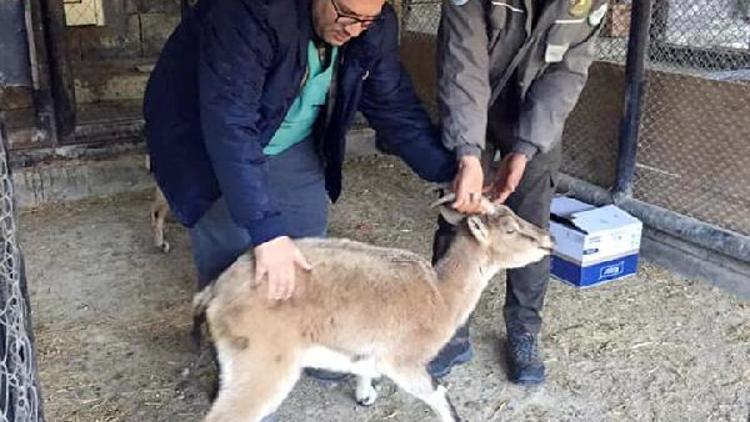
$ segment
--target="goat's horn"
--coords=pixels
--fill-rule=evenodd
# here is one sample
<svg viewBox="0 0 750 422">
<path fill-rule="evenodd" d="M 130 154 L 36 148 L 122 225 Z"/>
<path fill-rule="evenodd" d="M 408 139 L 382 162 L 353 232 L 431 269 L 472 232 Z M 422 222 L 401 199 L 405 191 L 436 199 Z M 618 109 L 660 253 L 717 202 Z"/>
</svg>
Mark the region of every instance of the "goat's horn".
<svg viewBox="0 0 750 422">
<path fill-rule="evenodd" d="M 435 184 L 430 186 L 429 188 L 425 190 L 425 194 L 441 194 L 446 191 L 450 191 L 452 188 L 452 183 L 448 182 L 444 182 L 444 183 Z"/>
<path fill-rule="evenodd" d="M 434 208 L 449 202 L 454 201 L 456 197 L 455 193 L 450 193 L 437 200 L 430 205 L 431 208 Z"/>
<path fill-rule="evenodd" d="M 494 203 L 483 196 L 481 201 L 482 203 L 482 207 L 485 213 L 488 214 L 493 215 L 497 213 L 498 212 L 498 208 L 497 207 Z"/>
</svg>

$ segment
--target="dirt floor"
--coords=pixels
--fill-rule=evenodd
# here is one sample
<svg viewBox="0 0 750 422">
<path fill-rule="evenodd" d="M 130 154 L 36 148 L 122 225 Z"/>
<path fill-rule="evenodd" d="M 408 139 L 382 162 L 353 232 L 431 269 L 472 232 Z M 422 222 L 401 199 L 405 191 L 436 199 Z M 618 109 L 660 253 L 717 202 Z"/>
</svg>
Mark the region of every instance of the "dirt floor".
<svg viewBox="0 0 750 422">
<path fill-rule="evenodd" d="M 543 342 L 549 377 L 545 386 L 526 389 L 508 383 L 504 366 L 502 308 L 505 285 L 499 276 L 485 293 L 473 319 L 473 337 L 478 356 L 471 364 L 458 368 L 446 379 L 459 412 L 469 421 L 748 421 L 750 416 L 750 304 L 703 282 L 689 280 L 644 262 L 637 277 L 582 292 L 552 281 L 545 310 Z M 198 421 L 207 409 L 212 373 L 205 357 L 198 358 L 189 340 L 193 272 L 186 233 L 173 223 L 169 228 L 173 251 L 166 256 L 151 246 L 148 219 L 149 195 L 141 193 L 25 212 L 21 219 L 22 244 L 26 254 L 46 413 L 48 421 Z M 430 199 L 425 186 L 392 159 L 368 158 L 348 163 L 346 191 L 342 201 L 332 208 L 331 235 L 409 249 L 428 254 L 435 215 L 426 206 Z M 352 399 L 352 383 L 327 388 L 304 378 L 278 412 L 282 421 L 435 421 L 427 408 L 385 381 L 380 385 L 381 399 L 371 408 L 358 408 Z"/>
</svg>

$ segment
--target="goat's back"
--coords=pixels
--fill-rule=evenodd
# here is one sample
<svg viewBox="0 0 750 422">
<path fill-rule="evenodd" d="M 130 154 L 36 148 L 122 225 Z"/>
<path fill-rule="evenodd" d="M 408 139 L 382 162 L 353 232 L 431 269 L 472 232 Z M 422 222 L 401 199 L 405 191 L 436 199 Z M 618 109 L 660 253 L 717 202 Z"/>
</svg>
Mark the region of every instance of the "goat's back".
<svg viewBox="0 0 750 422">
<path fill-rule="evenodd" d="M 312 343 L 330 343 L 342 346 L 353 341 L 370 344 L 378 341 L 377 337 L 386 332 L 396 335 L 415 335 L 404 331 L 403 322 L 408 321 L 419 326 L 429 325 L 433 315 L 444 305 L 436 286 L 436 274 L 427 260 L 419 255 L 403 250 L 379 247 L 342 239 L 304 239 L 295 242 L 313 268 L 311 272 L 297 271 L 295 294 L 290 300 L 277 303 L 267 300 L 267 281 L 254 285 L 254 260 L 250 254 L 244 255 L 222 274 L 213 287 L 207 314 L 214 334 L 243 335 L 264 332 L 306 337 Z M 358 345 L 354 342 L 351 346 L 353 353 Z M 379 339 L 386 342 L 397 339 Z"/>
</svg>

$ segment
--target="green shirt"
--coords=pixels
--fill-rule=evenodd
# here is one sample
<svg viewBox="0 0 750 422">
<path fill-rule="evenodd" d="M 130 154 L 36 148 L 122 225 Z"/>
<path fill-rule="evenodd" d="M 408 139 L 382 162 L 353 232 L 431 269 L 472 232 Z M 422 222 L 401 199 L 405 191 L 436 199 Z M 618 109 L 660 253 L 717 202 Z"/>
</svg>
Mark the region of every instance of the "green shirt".
<svg viewBox="0 0 750 422">
<path fill-rule="evenodd" d="M 330 62 L 327 68 L 323 68 L 315 43 L 310 41 L 308 47 L 308 76 L 297 97 L 292 104 L 279 128 L 263 151 L 266 155 L 271 156 L 280 154 L 289 148 L 309 137 L 312 133 L 314 124 L 325 103 L 332 79 L 333 67 L 337 57 L 338 49 L 334 47 L 331 54 Z"/>
</svg>

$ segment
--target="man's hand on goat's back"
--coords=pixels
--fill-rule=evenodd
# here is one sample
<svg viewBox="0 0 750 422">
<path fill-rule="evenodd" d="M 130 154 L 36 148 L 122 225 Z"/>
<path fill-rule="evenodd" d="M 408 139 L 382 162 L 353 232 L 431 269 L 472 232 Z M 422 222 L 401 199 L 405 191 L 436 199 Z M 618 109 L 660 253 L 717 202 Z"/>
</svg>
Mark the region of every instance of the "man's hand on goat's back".
<svg viewBox="0 0 750 422">
<path fill-rule="evenodd" d="M 254 248 L 256 269 L 254 282 L 259 285 L 266 276 L 268 280 L 268 298 L 272 300 L 285 300 L 291 298 L 295 289 L 295 273 L 297 267 L 309 272 L 312 268 L 301 252 L 290 238 L 282 235 Z"/>
</svg>

